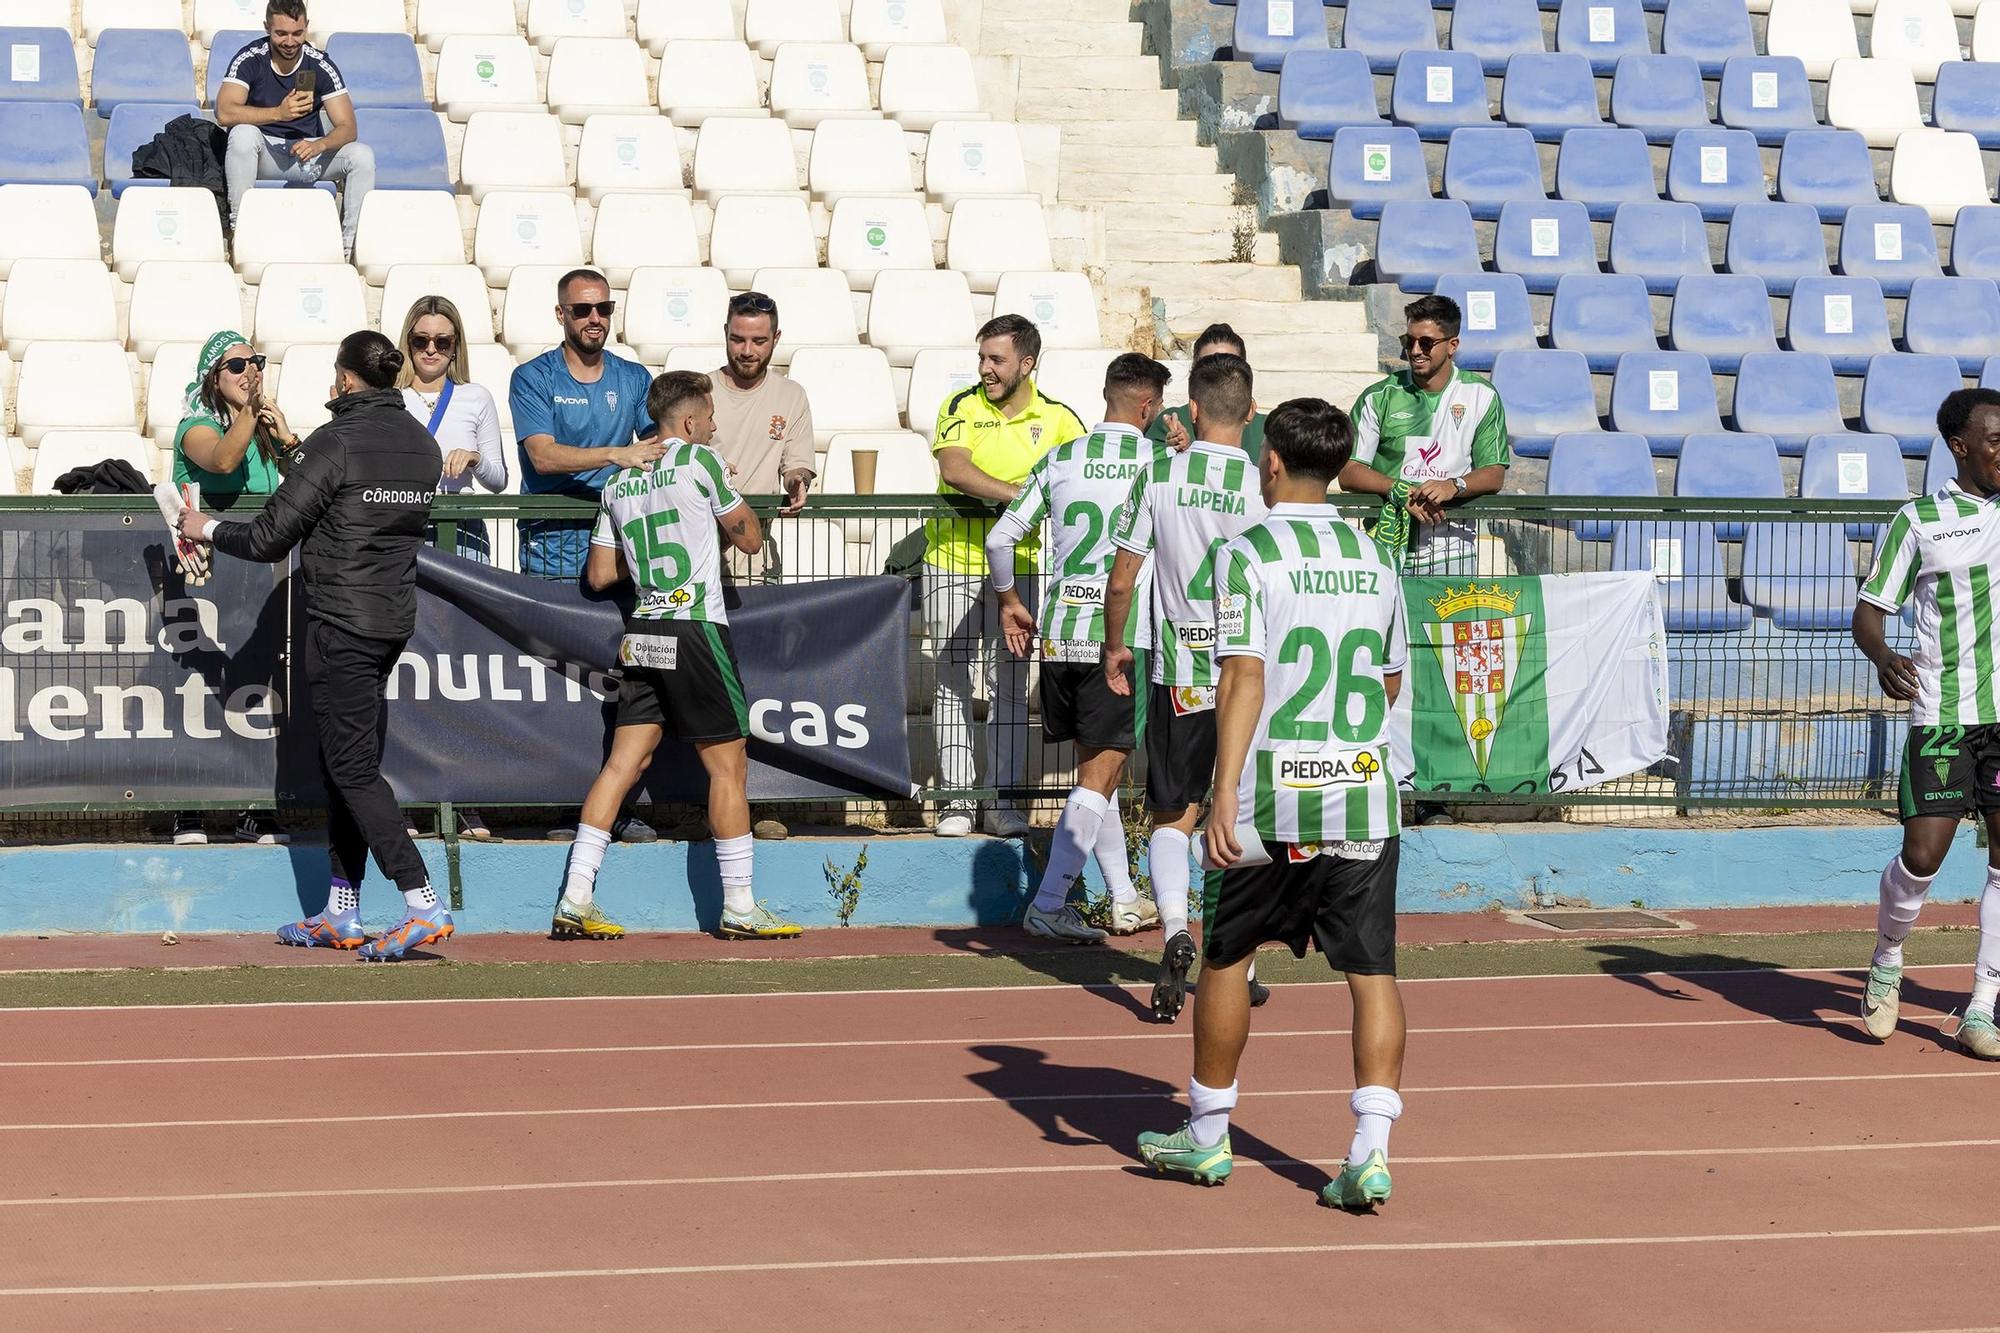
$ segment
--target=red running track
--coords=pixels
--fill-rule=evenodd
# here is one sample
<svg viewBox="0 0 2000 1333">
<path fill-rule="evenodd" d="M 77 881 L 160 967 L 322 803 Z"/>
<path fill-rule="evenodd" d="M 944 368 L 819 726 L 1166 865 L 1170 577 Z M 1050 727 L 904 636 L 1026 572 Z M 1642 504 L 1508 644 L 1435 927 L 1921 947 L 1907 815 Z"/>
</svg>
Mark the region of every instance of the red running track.
<svg viewBox="0 0 2000 1333">
<path fill-rule="evenodd" d="M 1127 991 L 1063 989 L 0 1012 L 0 1328 L 352 1329 L 356 1319 L 449 1332 L 522 1328 L 953 1328 L 1287 1328 L 1346 1319 L 1374 1328 L 1958 1328 L 1991 1321 L 1974 1281 L 2000 1232 L 1990 1205 L 2000 1146 L 1989 1112 L 2000 1068 L 1964 1060 L 1935 1031 L 1965 968 L 1911 969 L 1904 1029 L 1885 1047 L 1859 1036 L 1853 975 L 1785 972 L 1409 982 L 1408 1110 L 1393 1140 L 1397 1199 L 1376 1217 L 1318 1209 L 1313 1194 L 1347 1144 L 1347 993 L 1336 985 L 1280 987 L 1245 1061 L 1231 1184 L 1209 1191 L 1144 1174 L 1130 1154 L 1138 1130 L 1177 1124 L 1189 1057 L 1187 1028 L 1153 1027 Z"/>
</svg>

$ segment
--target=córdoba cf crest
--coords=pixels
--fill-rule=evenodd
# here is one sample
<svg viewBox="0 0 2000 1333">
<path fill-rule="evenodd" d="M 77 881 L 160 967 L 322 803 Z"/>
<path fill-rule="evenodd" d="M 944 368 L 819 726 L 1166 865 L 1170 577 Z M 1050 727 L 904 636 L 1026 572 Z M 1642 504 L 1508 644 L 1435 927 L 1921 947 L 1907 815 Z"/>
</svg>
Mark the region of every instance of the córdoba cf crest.
<svg viewBox="0 0 2000 1333">
<path fill-rule="evenodd" d="M 1483 778 L 1487 772 L 1493 742 L 1518 674 L 1524 641 L 1532 630 L 1533 614 L 1527 613 L 1507 617 L 1423 623 L 1422 630 L 1434 653 L 1476 766 Z M 1480 589 L 1475 585 L 1438 609 L 1446 615 L 1466 605 L 1512 610 L 1515 598 L 1502 595 L 1498 588 Z"/>
</svg>

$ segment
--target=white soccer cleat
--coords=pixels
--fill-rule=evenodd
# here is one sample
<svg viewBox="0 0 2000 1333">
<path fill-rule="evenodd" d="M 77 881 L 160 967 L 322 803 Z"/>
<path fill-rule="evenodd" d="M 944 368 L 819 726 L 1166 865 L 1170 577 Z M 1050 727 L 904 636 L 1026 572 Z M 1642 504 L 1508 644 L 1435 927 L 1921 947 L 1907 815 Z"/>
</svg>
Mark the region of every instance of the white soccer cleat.
<svg viewBox="0 0 2000 1333">
<path fill-rule="evenodd" d="M 1899 1017 L 1902 968 L 1871 965 L 1862 999 L 1861 1010 L 1865 1028 L 1869 1035 L 1879 1042 L 1886 1042 L 1895 1032 Z"/>
<path fill-rule="evenodd" d="M 1125 903 L 1113 902 L 1110 911 L 1110 933 L 1117 935 L 1130 935 L 1157 928 L 1161 925 L 1158 908 L 1152 899 L 1141 897 Z"/>
<path fill-rule="evenodd" d="M 1022 926 L 1028 934 L 1042 938 L 1073 944 L 1092 944 L 1101 943 L 1108 938 L 1107 932 L 1088 925 L 1075 904 L 1066 904 L 1052 912 L 1044 912 L 1031 903 L 1024 914 Z"/>
</svg>

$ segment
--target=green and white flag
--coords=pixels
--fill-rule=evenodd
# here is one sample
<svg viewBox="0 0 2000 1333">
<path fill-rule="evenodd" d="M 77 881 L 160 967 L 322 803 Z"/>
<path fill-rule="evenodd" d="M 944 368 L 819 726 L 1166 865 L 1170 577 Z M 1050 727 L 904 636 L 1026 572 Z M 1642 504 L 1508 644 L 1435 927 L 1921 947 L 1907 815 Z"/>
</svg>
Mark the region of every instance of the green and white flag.
<svg viewBox="0 0 2000 1333">
<path fill-rule="evenodd" d="M 1392 718 L 1392 764 L 1400 785 L 1418 791 L 1537 793 L 1572 791 L 1639 772 L 1667 755 L 1667 641 L 1652 574 L 1642 571 L 1466 580 L 1404 578 L 1410 662 Z"/>
</svg>

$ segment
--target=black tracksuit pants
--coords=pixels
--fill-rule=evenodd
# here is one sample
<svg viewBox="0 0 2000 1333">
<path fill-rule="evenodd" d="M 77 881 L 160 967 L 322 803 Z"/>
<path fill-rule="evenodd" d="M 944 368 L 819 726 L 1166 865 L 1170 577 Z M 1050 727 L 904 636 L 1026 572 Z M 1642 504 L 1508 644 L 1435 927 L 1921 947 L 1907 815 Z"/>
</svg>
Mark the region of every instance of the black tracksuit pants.
<svg viewBox="0 0 2000 1333">
<path fill-rule="evenodd" d="M 429 877 L 393 793 L 381 771 L 381 719 L 385 686 L 406 641 L 367 638 L 308 615 L 303 643 L 303 668 L 312 690 L 329 811 L 329 843 L 333 873 L 358 887 L 365 874 L 370 851 L 383 871 L 405 892 L 424 887 Z"/>
</svg>

